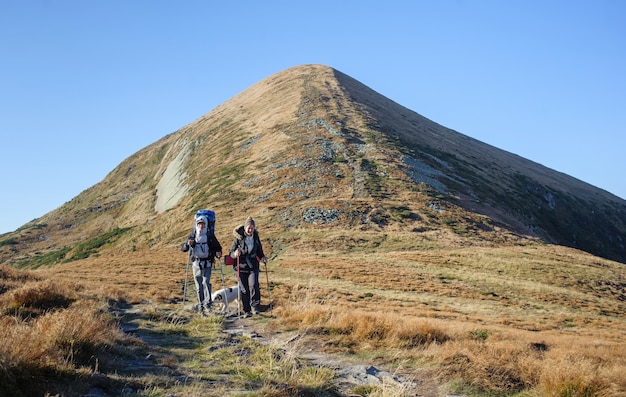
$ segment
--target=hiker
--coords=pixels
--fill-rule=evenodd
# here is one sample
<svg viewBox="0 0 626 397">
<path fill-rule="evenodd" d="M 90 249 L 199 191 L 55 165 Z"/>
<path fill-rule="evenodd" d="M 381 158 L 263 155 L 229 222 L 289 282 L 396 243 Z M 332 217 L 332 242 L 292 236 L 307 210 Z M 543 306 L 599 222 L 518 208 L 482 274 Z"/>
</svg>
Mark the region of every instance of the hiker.
<svg viewBox="0 0 626 397">
<path fill-rule="evenodd" d="M 210 282 L 212 267 L 216 257 L 219 258 L 222 256 L 222 248 L 214 233 L 208 227 L 208 221 L 206 216 L 198 216 L 195 222 L 195 227 L 186 240 L 181 246 L 181 251 L 186 252 L 191 249 L 189 255 L 192 262 L 192 266 L 198 301 L 198 309 L 201 314 L 210 309 L 212 304 L 211 296 L 212 292 L 212 287 Z"/>
<path fill-rule="evenodd" d="M 236 259 L 235 271 L 238 271 L 239 285 L 241 297 L 244 313 L 244 317 L 248 317 L 252 314 L 258 314 L 260 310 L 261 295 L 260 291 L 259 278 L 260 267 L 259 260 L 267 265 L 267 262 L 258 233 L 255 228 L 255 221 L 249 216 L 244 224 L 234 229 L 233 233 L 234 237 L 230 252 L 230 256 Z"/>
</svg>

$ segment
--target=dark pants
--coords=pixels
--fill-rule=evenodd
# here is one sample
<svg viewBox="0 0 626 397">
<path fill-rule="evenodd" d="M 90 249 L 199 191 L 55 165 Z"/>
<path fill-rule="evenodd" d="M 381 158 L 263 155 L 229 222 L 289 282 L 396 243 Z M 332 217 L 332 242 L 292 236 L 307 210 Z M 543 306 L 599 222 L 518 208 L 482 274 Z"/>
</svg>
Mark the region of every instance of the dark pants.
<svg viewBox="0 0 626 397">
<path fill-rule="evenodd" d="M 247 272 L 241 271 L 240 276 L 239 285 L 243 308 L 246 313 L 250 312 L 252 307 L 259 308 L 261 297 L 259 282 L 259 271 L 255 271 Z"/>
</svg>

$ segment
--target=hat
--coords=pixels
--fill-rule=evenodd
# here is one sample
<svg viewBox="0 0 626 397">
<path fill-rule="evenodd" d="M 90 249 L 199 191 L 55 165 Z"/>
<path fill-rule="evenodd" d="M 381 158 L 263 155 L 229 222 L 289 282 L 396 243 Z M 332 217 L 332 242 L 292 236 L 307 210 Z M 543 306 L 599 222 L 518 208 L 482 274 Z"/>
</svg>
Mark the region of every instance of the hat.
<svg viewBox="0 0 626 397">
<path fill-rule="evenodd" d="M 255 226 L 255 222 L 252 217 L 248 217 L 245 222 L 244 225 L 245 226 L 246 226 L 250 225 Z"/>
<path fill-rule="evenodd" d="M 205 216 L 201 216 L 196 219 L 196 224 L 202 223 L 207 224 L 207 218 Z"/>
</svg>

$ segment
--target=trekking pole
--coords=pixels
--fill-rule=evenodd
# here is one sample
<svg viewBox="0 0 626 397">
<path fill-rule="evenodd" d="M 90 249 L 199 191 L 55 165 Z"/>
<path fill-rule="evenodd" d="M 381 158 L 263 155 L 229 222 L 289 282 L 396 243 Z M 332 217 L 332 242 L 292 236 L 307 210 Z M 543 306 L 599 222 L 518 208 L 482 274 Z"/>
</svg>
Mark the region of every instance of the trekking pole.
<svg viewBox="0 0 626 397">
<path fill-rule="evenodd" d="M 241 315 L 241 290 L 243 285 L 240 279 L 240 265 L 239 254 L 237 257 L 237 271 L 238 291 L 238 317 L 242 316 Z"/>
<path fill-rule="evenodd" d="M 222 284 L 224 290 L 225 288 L 225 279 L 223 269 L 224 260 L 223 256 L 219 259 L 221 259 L 220 264 L 220 269 Z"/>
<path fill-rule="evenodd" d="M 226 291 L 225 290 L 226 288 L 225 285 L 225 279 L 224 277 L 223 266 L 225 262 L 224 257 L 223 255 L 221 258 L 218 258 L 220 266 L 221 279 L 222 283 L 222 290 Z M 224 313 L 228 312 L 228 301 L 229 300 L 225 299 L 224 304 L 225 305 L 224 309 Z"/>
<path fill-rule="evenodd" d="M 189 251 L 187 264 L 186 266 L 185 279 L 183 293 L 183 307 L 184 307 L 186 299 L 187 290 L 188 276 L 188 272 L 191 259 L 191 248 Z"/>
<path fill-rule="evenodd" d="M 267 262 L 264 263 L 265 267 L 266 279 L 268 291 L 268 295 L 270 311 L 270 316 L 272 316 L 272 310 L 273 304 L 271 298 L 270 286 L 269 281 L 268 270 L 267 266 Z"/>
</svg>

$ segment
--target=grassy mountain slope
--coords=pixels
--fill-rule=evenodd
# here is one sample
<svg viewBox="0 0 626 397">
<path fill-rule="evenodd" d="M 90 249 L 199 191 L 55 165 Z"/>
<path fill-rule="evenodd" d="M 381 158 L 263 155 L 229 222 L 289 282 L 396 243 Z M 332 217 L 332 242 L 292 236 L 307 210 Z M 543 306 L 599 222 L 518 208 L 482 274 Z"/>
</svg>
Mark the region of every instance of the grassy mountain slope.
<svg viewBox="0 0 626 397">
<path fill-rule="evenodd" d="M 48 255 L 46 263 L 62 259 L 75 259 L 101 249 L 132 250 L 142 246 L 158 247 L 179 241 L 189 228 L 189 216 L 195 209 L 209 207 L 218 212 L 218 230 L 228 231 L 249 214 L 261 218 L 263 224 L 271 229 L 274 238 L 289 229 L 326 227 L 421 232 L 452 230 L 469 240 L 497 242 L 523 236 L 582 249 L 600 256 L 625 262 L 626 202 L 612 195 L 575 179 L 447 129 L 399 105 L 330 67 L 308 65 L 292 68 L 264 79 L 195 121 L 127 158 L 100 182 L 57 209 L 3 237 L 0 260 L 26 264 L 34 256 Z M 75 245 L 88 239 L 92 245 L 77 251 Z"/>
<path fill-rule="evenodd" d="M 46 285 L 81 282 L 80 291 L 88 291 L 109 301 L 179 306 L 186 258 L 177 248 L 190 229 L 192 212 L 201 207 L 217 211 L 216 237 L 228 248 L 232 230 L 250 214 L 256 219 L 265 248 L 271 259 L 269 269 L 274 319 L 266 324 L 270 333 L 295 332 L 321 350 L 345 353 L 395 366 L 402 372 L 417 378 L 426 365 L 435 367 L 442 383 L 458 381 L 476 391 L 498 395 L 560 395 L 619 396 L 626 390 L 621 374 L 626 366 L 625 304 L 624 201 L 600 189 L 442 127 L 380 95 L 338 71 L 316 64 L 287 69 L 254 85 L 188 125 L 130 156 L 101 181 L 59 208 L 0 238 L 0 263 L 34 268 Z M 31 297 L 44 290 L 38 283 L 25 292 L 16 285 L 6 285 L 0 303 L 20 313 L 17 297 Z M 227 268 L 226 284 L 234 284 L 234 273 Z M 161 387 L 146 379 L 146 390 Z"/>
<path fill-rule="evenodd" d="M 368 127 L 383 138 L 387 146 L 407 156 L 406 166 L 411 174 L 418 174 L 415 179 L 427 182 L 433 178 L 438 180 L 434 187 L 447 194 L 448 199 L 471 211 L 487 215 L 524 234 L 538 236 L 546 241 L 585 250 L 595 254 L 624 262 L 626 258 L 625 242 L 626 218 L 626 202 L 616 196 L 571 177 L 443 127 L 381 96 L 347 76 L 336 71 L 337 78 L 355 103 L 359 105 L 368 116 Z"/>
</svg>

